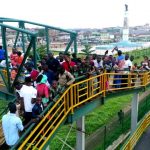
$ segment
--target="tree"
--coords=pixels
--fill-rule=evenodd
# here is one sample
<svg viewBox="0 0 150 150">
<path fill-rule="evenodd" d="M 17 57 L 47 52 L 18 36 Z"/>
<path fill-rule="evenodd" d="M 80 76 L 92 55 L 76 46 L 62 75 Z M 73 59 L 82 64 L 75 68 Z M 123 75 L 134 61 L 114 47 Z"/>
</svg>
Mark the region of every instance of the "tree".
<svg viewBox="0 0 150 150">
<path fill-rule="evenodd" d="M 44 37 L 45 35 L 45 30 L 43 29 L 39 29 L 38 32 L 38 36 L 40 37 Z"/>
<path fill-rule="evenodd" d="M 92 47 L 88 44 L 85 44 L 84 47 L 84 49 L 80 50 L 88 57 L 96 50 L 91 50 Z"/>
<path fill-rule="evenodd" d="M 46 47 L 45 45 L 42 45 L 38 47 L 37 48 L 36 50 L 40 57 L 40 58 L 44 58 L 42 57 L 45 56 L 47 54 Z"/>
</svg>

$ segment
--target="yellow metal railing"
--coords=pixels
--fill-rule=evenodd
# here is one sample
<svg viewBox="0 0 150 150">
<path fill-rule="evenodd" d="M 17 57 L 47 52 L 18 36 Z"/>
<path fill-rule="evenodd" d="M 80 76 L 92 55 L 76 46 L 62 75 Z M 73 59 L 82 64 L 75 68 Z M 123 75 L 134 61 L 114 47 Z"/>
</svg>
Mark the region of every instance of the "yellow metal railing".
<svg viewBox="0 0 150 150">
<path fill-rule="evenodd" d="M 74 113 L 74 109 L 76 109 L 81 105 L 93 99 L 98 96 L 102 96 L 105 97 L 107 91 L 115 91 L 127 89 L 131 89 L 139 87 L 144 87 L 148 84 L 150 83 L 150 73 L 144 73 L 104 73 L 100 75 L 92 77 L 83 81 L 73 84 L 68 88 L 49 111 L 42 119 L 37 125 L 27 138 L 24 141 L 18 149 L 20 150 L 24 149 L 28 150 L 29 149 L 37 149 L 37 148 L 41 150 L 56 130 L 61 123 L 65 120 L 66 116 L 70 113 Z"/>
<path fill-rule="evenodd" d="M 122 150 L 132 150 L 140 138 L 143 133 L 147 128 L 150 124 L 150 111 L 149 114 L 148 112 L 139 124 L 137 129 L 136 130 L 131 136 L 123 147 Z"/>
</svg>

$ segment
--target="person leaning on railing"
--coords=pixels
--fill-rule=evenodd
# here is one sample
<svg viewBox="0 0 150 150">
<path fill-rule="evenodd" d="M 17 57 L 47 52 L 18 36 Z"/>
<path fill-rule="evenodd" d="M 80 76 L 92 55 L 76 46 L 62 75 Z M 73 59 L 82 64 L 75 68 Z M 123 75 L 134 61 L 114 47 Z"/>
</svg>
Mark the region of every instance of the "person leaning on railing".
<svg viewBox="0 0 150 150">
<path fill-rule="evenodd" d="M 60 86 L 61 87 L 68 86 L 72 84 L 75 80 L 75 79 L 71 73 L 67 71 L 61 66 L 59 69 L 59 77 L 58 82 Z"/>
</svg>

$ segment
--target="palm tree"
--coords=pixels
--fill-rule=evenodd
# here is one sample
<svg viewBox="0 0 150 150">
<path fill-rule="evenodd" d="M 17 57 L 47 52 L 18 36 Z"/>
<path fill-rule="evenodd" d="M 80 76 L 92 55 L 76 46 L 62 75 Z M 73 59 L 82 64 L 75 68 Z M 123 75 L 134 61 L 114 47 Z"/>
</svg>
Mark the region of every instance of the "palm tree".
<svg viewBox="0 0 150 150">
<path fill-rule="evenodd" d="M 84 47 L 85 48 L 81 50 L 88 58 L 92 53 L 93 52 L 96 50 L 91 50 L 91 46 L 89 44 L 85 44 Z"/>
</svg>

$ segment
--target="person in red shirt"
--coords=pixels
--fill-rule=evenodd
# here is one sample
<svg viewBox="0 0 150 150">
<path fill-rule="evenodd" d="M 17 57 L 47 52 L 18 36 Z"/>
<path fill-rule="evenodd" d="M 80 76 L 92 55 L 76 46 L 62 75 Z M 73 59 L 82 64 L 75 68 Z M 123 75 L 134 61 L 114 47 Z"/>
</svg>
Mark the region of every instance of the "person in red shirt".
<svg viewBox="0 0 150 150">
<path fill-rule="evenodd" d="M 47 85 L 46 84 L 47 80 L 47 76 L 46 75 L 42 75 L 42 74 L 38 76 L 36 81 L 37 83 L 37 87 L 36 87 L 38 95 L 37 93 L 38 98 L 39 97 L 42 97 L 42 102 L 44 107 L 46 107 L 48 104 L 50 95 L 50 91 Z"/>
<path fill-rule="evenodd" d="M 16 57 L 16 60 L 15 60 L 18 66 L 19 65 L 20 66 L 23 60 L 23 57 L 21 52 L 19 50 L 17 53 L 18 57 Z"/>
<path fill-rule="evenodd" d="M 12 50 L 12 54 L 11 52 L 10 57 L 11 64 L 12 66 L 16 66 L 17 65 L 15 59 L 16 61 L 16 57 L 18 57 L 17 52 L 17 51 L 14 47 Z"/>
<path fill-rule="evenodd" d="M 76 63 L 72 61 L 71 62 L 70 53 L 69 55 L 68 53 L 64 55 L 65 62 L 62 63 L 62 66 L 66 71 L 71 72 L 72 68 L 73 67 L 77 64 Z"/>
</svg>

